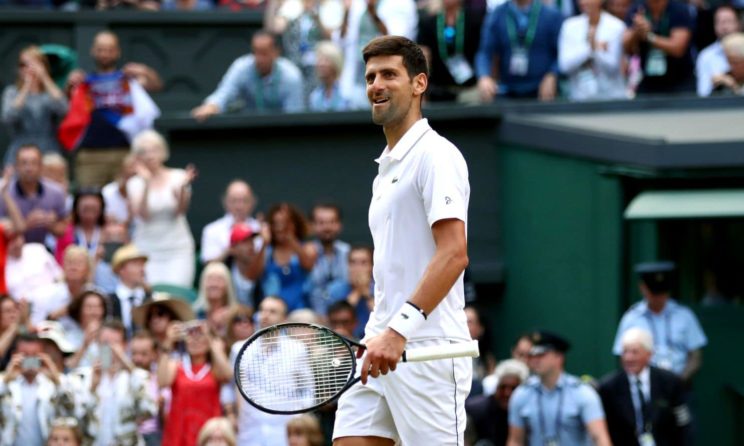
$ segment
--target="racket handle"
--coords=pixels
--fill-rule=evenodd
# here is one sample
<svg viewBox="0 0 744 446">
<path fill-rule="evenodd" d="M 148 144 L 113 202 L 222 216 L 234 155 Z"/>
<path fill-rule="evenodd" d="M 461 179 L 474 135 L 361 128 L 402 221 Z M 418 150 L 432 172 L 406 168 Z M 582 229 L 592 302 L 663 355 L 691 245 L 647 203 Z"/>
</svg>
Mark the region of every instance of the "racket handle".
<svg viewBox="0 0 744 446">
<path fill-rule="evenodd" d="M 462 357 L 479 357 L 479 351 L 478 342 L 475 340 L 467 342 L 437 345 L 412 349 L 404 352 L 401 361 L 404 362 L 415 362 Z"/>
</svg>

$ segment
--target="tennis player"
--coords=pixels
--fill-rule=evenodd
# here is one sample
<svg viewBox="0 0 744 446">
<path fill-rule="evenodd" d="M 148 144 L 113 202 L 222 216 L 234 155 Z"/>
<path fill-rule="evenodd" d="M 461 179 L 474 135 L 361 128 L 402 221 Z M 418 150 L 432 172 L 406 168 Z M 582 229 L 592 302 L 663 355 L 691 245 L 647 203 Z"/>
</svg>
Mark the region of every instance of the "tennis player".
<svg viewBox="0 0 744 446">
<path fill-rule="evenodd" d="M 374 182 L 369 214 L 369 223 L 374 243 L 375 306 L 365 330 L 366 355 L 360 369 L 363 385 L 354 386 L 340 398 L 334 430 L 334 446 L 393 445 L 397 440 L 404 445 L 462 445 L 466 420 L 464 402 L 470 390 L 473 361 L 469 358 L 447 359 L 396 366 L 405 348 L 415 348 L 470 340 L 464 309 L 463 272 L 468 263 L 466 237 L 467 212 L 469 196 L 468 170 L 463 156 L 453 144 L 435 132 L 422 116 L 421 102 L 428 85 L 427 63 L 419 47 L 405 37 L 383 36 L 370 41 L 363 50 L 367 91 L 374 123 L 383 126 L 387 144 L 378 160 L 379 170 Z"/>
</svg>

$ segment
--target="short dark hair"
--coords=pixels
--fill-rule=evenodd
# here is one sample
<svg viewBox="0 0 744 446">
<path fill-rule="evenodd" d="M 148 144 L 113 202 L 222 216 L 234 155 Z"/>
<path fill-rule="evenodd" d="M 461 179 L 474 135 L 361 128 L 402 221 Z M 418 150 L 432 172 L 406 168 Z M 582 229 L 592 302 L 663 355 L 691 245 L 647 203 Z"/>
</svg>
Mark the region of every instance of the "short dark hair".
<svg viewBox="0 0 744 446">
<path fill-rule="evenodd" d="M 330 202 L 317 202 L 312 208 L 309 216 L 310 220 L 314 222 L 315 218 L 314 219 L 316 210 L 321 209 L 332 209 L 336 214 L 339 221 L 342 221 L 343 217 L 342 212 L 340 207 L 334 203 Z"/>
<path fill-rule="evenodd" d="M 42 150 L 40 148 L 37 144 L 32 143 L 28 143 L 22 145 L 18 147 L 16 154 L 16 161 L 17 161 L 22 151 L 31 150 L 33 150 L 37 152 L 39 156 L 40 160 L 43 156 Z"/>
<path fill-rule="evenodd" d="M 254 32 L 251 37 L 251 44 L 254 39 L 261 37 L 266 37 L 270 39 L 275 49 L 280 50 L 280 46 L 277 35 L 265 29 L 261 29 Z"/>
<path fill-rule="evenodd" d="M 122 338 L 125 342 L 127 337 L 126 332 L 126 328 L 122 321 L 118 319 L 107 319 L 102 323 L 102 328 L 110 329 L 119 332 L 122 336 Z"/>
<path fill-rule="evenodd" d="M 352 245 L 349 251 L 349 258 L 353 252 L 358 251 L 363 251 L 367 253 L 372 261 L 374 261 L 374 252 L 372 247 L 368 245 Z"/>
<path fill-rule="evenodd" d="M 41 343 L 44 341 L 36 333 L 26 332 L 20 332 L 16 337 L 16 344 L 22 342 L 37 343 Z"/>
<path fill-rule="evenodd" d="M 422 73 L 428 77 L 429 74 L 427 61 L 420 47 L 413 41 L 405 37 L 399 36 L 381 36 L 371 40 L 364 48 L 362 52 L 365 64 L 373 57 L 384 56 L 402 56 L 404 65 L 408 73 L 410 78 Z"/>
<path fill-rule="evenodd" d="M 78 225 L 80 222 L 80 216 L 77 208 L 80 201 L 85 197 L 95 197 L 100 203 L 102 209 L 97 221 L 98 226 L 102 227 L 106 224 L 105 217 L 105 201 L 100 189 L 96 187 L 85 188 L 81 188 L 77 190 L 74 196 L 72 210 L 72 220 L 74 225 Z"/>
<path fill-rule="evenodd" d="M 354 308 L 348 301 L 344 300 L 340 300 L 330 305 L 327 310 L 327 316 L 343 311 L 347 311 L 351 313 L 356 320 L 356 313 Z"/>
<path fill-rule="evenodd" d="M 141 329 L 134 333 L 134 334 L 131 339 L 131 341 L 138 339 L 150 341 L 153 349 L 157 348 L 157 342 L 150 332 L 144 329 Z"/>
</svg>

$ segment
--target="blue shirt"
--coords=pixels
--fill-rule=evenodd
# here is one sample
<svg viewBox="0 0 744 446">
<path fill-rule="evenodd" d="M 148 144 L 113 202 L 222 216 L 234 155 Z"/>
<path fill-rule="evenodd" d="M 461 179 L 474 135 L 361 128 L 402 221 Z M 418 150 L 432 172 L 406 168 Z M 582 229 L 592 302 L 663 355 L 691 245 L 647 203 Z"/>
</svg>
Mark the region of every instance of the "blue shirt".
<svg viewBox="0 0 744 446">
<path fill-rule="evenodd" d="M 514 97 L 536 97 L 540 83 L 547 72 L 558 73 L 557 61 L 559 36 L 563 18 L 560 12 L 553 8 L 544 5 L 540 8 L 533 42 L 527 50 L 529 63 L 526 75 L 514 75 L 510 73 L 510 65 L 513 50 L 507 28 L 507 20 L 513 20 L 515 24 L 516 34 L 521 36 L 525 35 L 529 20 L 529 10 L 525 12 L 519 10 L 511 0 L 498 7 L 487 16 L 482 27 L 480 46 L 476 58 L 476 72 L 479 78 L 490 74 L 494 56 L 499 56 L 499 94 Z"/>
<path fill-rule="evenodd" d="M 532 376 L 515 390 L 509 402 L 509 425 L 525 430 L 527 446 L 544 446 L 547 439 L 556 439 L 560 445 L 578 445 L 591 444 L 586 428 L 587 423 L 605 418 L 600 398 L 594 389 L 574 376 L 564 373 L 560 377 L 555 388 L 550 391 L 542 385 L 538 377 Z"/>
<path fill-rule="evenodd" d="M 235 60 L 223 77 L 217 88 L 204 102 L 217 105 L 223 113 L 232 104 L 239 103 L 246 110 L 298 112 L 304 110 L 303 93 L 303 82 L 300 70 L 288 60 L 280 57 L 275 61 L 273 69 L 269 75 L 262 77 L 256 73 L 254 55 L 245 55 Z"/>
<path fill-rule="evenodd" d="M 278 296 L 282 298 L 287 305 L 289 313 L 297 309 L 307 308 L 306 295 L 305 290 L 308 273 L 301 267 L 298 254 L 293 254 L 288 265 L 280 265 L 276 263 L 273 257 L 273 248 L 269 247 L 266 251 L 266 258 L 264 271 L 261 284 L 265 296 Z"/>
<path fill-rule="evenodd" d="M 313 310 L 320 315 L 326 315 L 328 307 L 335 302 L 346 298 L 346 294 L 340 295 L 347 288 L 348 280 L 348 259 L 350 248 L 350 244 L 336 240 L 333 244 L 333 255 L 328 255 L 320 243 L 316 241 L 316 246 L 318 253 L 318 257 L 310 274 L 310 305 Z"/>
<path fill-rule="evenodd" d="M 325 87 L 321 85 L 312 90 L 309 96 L 309 109 L 312 111 L 343 111 L 352 109 L 351 101 L 343 97 L 341 94 L 338 81 L 334 85 L 330 96 L 327 95 Z"/>
<path fill-rule="evenodd" d="M 654 337 L 654 352 L 651 362 L 654 366 L 680 374 L 684 369 L 689 352 L 701 348 L 707 344 L 707 339 L 694 313 L 688 308 L 679 304 L 674 299 L 669 299 L 661 313 L 657 314 L 650 310 L 645 300 L 638 302 L 625 312 L 621 320 L 617 332 L 612 353 L 618 355 L 622 353 L 621 339 L 624 332 L 630 328 L 637 327 L 648 330 Z"/>
</svg>

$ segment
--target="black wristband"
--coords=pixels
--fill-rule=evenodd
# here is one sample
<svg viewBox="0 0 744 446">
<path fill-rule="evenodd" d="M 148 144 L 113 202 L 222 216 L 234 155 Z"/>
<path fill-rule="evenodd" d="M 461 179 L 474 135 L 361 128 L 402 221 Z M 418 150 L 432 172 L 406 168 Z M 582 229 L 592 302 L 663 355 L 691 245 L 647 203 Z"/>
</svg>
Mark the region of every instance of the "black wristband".
<svg viewBox="0 0 744 446">
<path fill-rule="evenodd" d="M 428 316 L 424 310 L 410 301 L 407 301 L 407 303 L 413 307 L 423 316 L 425 320 L 428 319 Z"/>
</svg>

